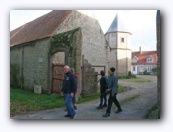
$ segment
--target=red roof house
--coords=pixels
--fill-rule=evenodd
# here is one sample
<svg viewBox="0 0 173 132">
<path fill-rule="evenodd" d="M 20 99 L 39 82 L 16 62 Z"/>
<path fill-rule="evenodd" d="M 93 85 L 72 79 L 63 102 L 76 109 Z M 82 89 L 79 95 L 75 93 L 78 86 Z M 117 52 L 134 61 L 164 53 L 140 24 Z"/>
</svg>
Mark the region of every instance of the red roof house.
<svg viewBox="0 0 173 132">
<path fill-rule="evenodd" d="M 142 73 L 146 70 L 148 72 L 152 72 L 152 69 L 156 67 L 157 67 L 157 51 L 141 51 L 141 47 L 140 50 L 136 52 L 132 52 L 132 59 L 131 72 L 134 74 L 138 74 Z"/>
</svg>

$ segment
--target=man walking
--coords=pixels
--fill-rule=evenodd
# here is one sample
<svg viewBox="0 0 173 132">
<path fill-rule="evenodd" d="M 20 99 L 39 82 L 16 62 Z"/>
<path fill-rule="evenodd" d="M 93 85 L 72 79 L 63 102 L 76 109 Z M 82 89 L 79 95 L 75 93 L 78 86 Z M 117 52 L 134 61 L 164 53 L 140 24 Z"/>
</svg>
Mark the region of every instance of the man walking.
<svg viewBox="0 0 173 132">
<path fill-rule="evenodd" d="M 75 115 L 76 114 L 72 105 L 72 99 L 74 95 L 76 87 L 77 87 L 77 82 L 74 75 L 70 72 L 70 67 L 66 65 L 65 67 L 64 65 L 64 70 L 63 68 L 65 74 L 62 87 L 61 94 L 64 95 L 64 99 L 67 110 L 67 114 L 64 116 L 69 118 L 72 119 L 73 119 Z"/>
<path fill-rule="evenodd" d="M 107 88 L 106 92 L 110 92 L 109 98 L 108 101 L 108 107 L 105 114 L 104 113 L 103 117 L 107 117 L 111 115 L 110 114 L 113 101 L 114 102 L 118 109 L 115 113 L 118 113 L 122 111 L 121 107 L 116 97 L 116 96 L 118 92 L 118 78 L 116 74 L 113 72 L 115 72 L 115 68 L 113 67 L 109 69 L 108 72 L 110 76 L 109 78 L 108 85 L 108 90 Z"/>
</svg>

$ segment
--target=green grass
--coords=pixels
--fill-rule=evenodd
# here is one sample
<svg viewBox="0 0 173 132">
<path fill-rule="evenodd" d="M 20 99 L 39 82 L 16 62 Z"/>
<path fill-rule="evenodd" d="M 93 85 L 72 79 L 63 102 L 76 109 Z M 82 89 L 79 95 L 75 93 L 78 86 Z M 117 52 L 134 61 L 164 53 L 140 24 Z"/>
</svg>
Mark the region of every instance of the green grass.
<svg viewBox="0 0 173 132">
<path fill-rule="evenodd" d="M 85 97 L 79 98 L 77 102 L 77 104 L 79 104 L 85 102 L 86 102 L 100 98 L 99 97 L 99 93 L 97 93 L 97 94 Z"/>
<path fill-rule="evenodd" d="M 58 94 L 54 94 L 50 95 L 46 94 L 36 94 L 31 91 L 19 89 L 15 89 L 11 88 L 10 91 L 10 114 L 13 115 L 19 114 L 26 113 L 34 111 L 49 109 L 56 108 L 64 106 L 64 100 L 62 96 Z M 78 99 L 77 104 L 93 100 L 98 99 L 100 94 L 100 89 L 98 88 L 97 92 L 95 95 L 79 98 L 79 101 Z M 121 86 L 119 86 L 119 92 L 121 92 L 123 91 Z"/>
<path fill-rule="evenodd" d="M 148 112 L 145 116 L 144 118 L 147 119 L 160 119 L 160 115 L 158 106 L 156 103 Z"/>
<path fill-rule="evenodd" d="M 128 78 L 130 79 L 124 78 L 120 78 L 119 80 L 127 81 L 131 82 L 140 83 L 147 82 L 151 82 L 151 80 L 143 78 L 142 78 L 136 77 L 138 78 Z"/>
<path fill-rule="evenodd" d="M 17 89 L 10 89 L 10 113 L 11 115 L 16 114 L 26 113 L 31 111 L 35 111 L 39 110 L 48 109 L 60 107 L 64 105 L 64 102 L 63 97 L 57 94 L 55 95 L 39 94 L 34 94 L 33 92 L 25 90 Z"/>
<path fill-rule="evenodd" d="M 118 88 L 118 93 L 124 92 L 123 91 L 123 87 L 119 85 Z"/>
</svg>

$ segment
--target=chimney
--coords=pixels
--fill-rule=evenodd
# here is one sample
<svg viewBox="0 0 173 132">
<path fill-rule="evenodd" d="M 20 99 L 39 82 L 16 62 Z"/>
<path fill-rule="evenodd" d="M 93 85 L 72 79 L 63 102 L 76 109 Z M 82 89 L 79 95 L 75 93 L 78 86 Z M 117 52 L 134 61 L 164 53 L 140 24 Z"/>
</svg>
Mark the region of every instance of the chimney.
<svg viewBox="0 0 173 132">
<path fill-rule="evenodd" d="M 142 53 L 141 49 L 141 45 L 139 48 L 139 53 L 141 54 Z"/>
</svg>

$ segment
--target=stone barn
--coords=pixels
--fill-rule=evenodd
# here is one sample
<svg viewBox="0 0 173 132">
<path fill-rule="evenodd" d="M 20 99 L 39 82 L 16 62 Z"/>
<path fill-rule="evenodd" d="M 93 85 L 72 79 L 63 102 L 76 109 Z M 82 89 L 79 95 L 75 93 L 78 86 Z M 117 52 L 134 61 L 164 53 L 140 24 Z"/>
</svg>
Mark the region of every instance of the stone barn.
<svg viewBox="0 0 173 132">
<path fill-rule="evenodd" d="M 50 94 L 55 93 L 59 93 L 60 91 L 63 78 L 63 66 L 68 65 L 74 68 L 76 73 L 78 77 L 78 95 L 86 96 L 97 93 L 98 83 L 98 71 L 103 70 L 107 70 L 107 63 L 108 47 L 103 33 L 98 21 L 95 18 L 88 15 L 82 11 L 74 10 L 55 10 L 34 20 L 25 24 L 22 26 L 10 32 L 10 83 L 11 87 L 15 87 L 37 91 L 35 90 L 41 90 L 40 92 L 48 93 Z"/>
</svg>

